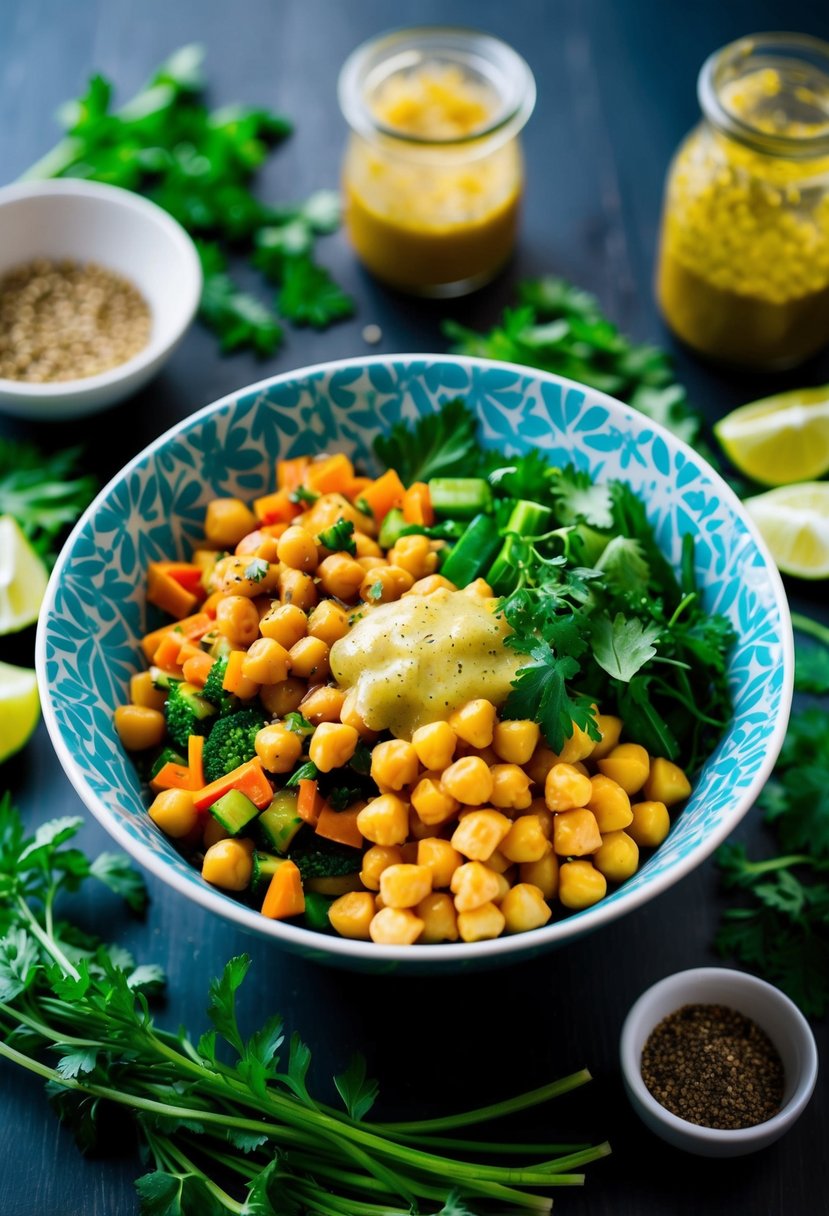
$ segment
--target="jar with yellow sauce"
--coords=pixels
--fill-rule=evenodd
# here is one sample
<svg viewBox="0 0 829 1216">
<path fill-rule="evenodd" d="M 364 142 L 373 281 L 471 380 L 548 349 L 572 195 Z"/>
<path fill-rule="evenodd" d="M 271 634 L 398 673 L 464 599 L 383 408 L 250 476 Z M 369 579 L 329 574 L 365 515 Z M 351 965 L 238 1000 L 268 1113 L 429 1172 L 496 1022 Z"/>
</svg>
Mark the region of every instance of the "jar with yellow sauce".
<svg viewBox="0 0 829 1216">
<path fill-rule="evenodd" d="M 535 82 L 527 63 L 503 41 L 474 31 L 436 27 L 400 31 L 374 39 L 355 50 L 344 65 L 339 78 L 339 102 L 351 130 L 343 167 L 346 230 L 360 259 L 376 277 L 402 291 L 421 296 L 444 297 L 466 294 L 490 280 L 508 259 L 515 243 L 524 175 L 518 136 L 532 111 L 535 99 Z"/>
<path fill-rule="evenodd" d="M 668 172 L 657 271 L 657 297 L 667 323 L 681 339 L 700 353 L 725 363 L 760 369 L 793 367 L 829 342 L 829 44 L 806 35 L 770 34 L 743 38 L 711 56 L 701 69 L 697 91 L 705 119 L 682 143 Z"/>
</svg>

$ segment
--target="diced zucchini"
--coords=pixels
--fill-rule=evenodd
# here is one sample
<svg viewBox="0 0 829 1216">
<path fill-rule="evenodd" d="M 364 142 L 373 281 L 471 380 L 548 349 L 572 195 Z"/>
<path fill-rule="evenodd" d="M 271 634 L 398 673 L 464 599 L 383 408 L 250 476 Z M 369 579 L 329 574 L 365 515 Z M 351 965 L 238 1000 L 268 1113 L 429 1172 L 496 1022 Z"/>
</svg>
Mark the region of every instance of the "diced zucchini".
<svg viewBox="0 0 829 1216">
<path fill-rule="evenodd" d="M 267 886 L 277 870 L 287 859 L 278 857 L 271 854 L 257 851 L 253 856 L 251 881 L 250 886 L 255 891 Z"/>
<path fill-rule="evenodd" d="M 210 812 L 221 825 L 231 836 L 235 836 L 255 818 L 259 815 L 259 811 L 255 804 L 244 794 L 240 790 L 233 789 L 220 798 L 209 807 Z"/>
<path fill-rule="evenodd" d="M 489 514 L 492 510 L 492 493 L 488 482 L 481 478 L 433 478 L 428 483 L 432 507 L 437 518 L 470 519 L 479 513 Z"/>
<path fill-rule="evenodd" d="M 153 780 L 167 763 L 171 763 L 187 767 L 187 761 L 183 756 L 174 749 L 169 747 L 164 747 L 150 768 L 149 780 Z"/>
<path fill-rule="evenodd" d="M 382 549 L 391 548 L 401 536 L 407 525 L 404 518 L 403 511 L 399 508 L 391 508 L 383 519 L 378 536 L 378 543 Z"/>
<path fill-rule="evenodd" d="M 182 683 L 179 689 L 179 695 L 191 710 L 197 720 L 203 720 L 216 714 L 216 707 L 209 701 L 201 695 L 197 687 L 188 683 Z"/>
<path fill-rule="evenodd" d="M 298 791 L 294 789 L 283 789 L 276 793 L 269 807 L 262 811 L 259 817 L 259 824 L 262 836 L 268 848 L 274 849 L 277 853 L 285 854 L 297 833 L 304 824 L 297 812 Z"/>
<path fill-rule="evenodd" d="M 224 635 L 218 635 L 212 642 L 209 648 L 209 654 L 215 659 L 226 657 L 233 649 L 232 645 Z"/>
<path fill-rule="evenodd" d="M 308 927 L 317 931 L 324 931 L 330 929 L 329 910 L 334 899 L 309 890 L 305 895 L 305 919 Z"/>
<path fill-rule="evenodd" d="M 175 683 L 181 683 L 181 679 L 165 671 L 158 666 L 152 665 L 149 670 L 153 686 L 158 689 L 167 690 Z"/>
</svg>

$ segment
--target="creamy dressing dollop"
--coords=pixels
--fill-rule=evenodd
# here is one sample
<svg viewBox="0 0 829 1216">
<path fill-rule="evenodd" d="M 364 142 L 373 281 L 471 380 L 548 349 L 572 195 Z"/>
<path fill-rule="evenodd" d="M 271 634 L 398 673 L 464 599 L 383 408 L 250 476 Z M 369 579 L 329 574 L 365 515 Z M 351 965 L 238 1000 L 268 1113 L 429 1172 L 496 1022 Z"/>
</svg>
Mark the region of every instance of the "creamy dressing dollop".
<svg viewBox="0 0 829 1216">
<path fill-rule="evenodd" d="M 470 699 L 485 698 L 500 706 L 510 692 L 510 686 L 522 657 L 503 643 L 510 630 L 503 618 L 491 612 L 491 601 L 459 592 L 445 591 L 426 596 L 414 595 L 368 609 L 346 636 L 334 642 L 330 655 L 331 672 L 341 687 L 355 690 L 357 712 L 372 730 L 389 730 L 398 738 L 409 739 L 418 726 L 447 717 Z"/>
</svg>

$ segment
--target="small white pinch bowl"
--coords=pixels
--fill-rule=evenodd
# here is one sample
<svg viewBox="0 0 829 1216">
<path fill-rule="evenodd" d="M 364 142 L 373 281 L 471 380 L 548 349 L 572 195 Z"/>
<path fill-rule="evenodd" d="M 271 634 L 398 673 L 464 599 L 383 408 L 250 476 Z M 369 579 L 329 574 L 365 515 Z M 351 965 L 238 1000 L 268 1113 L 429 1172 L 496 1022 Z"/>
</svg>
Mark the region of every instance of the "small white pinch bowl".
<svg viewBox="0 0 829 1216">
<path fill-rule="evenodd" d="M 95 376 L 37 384 L 0 377 L 0 411 L 23 417 L 41 419 L 68 419 L 103 410 L 140 389 L 170 357 L 193 320 L 201 294 L 202 274 L 195 246 L 183 228 L 159 206 L 129 191 L 117 187 L 76 179 L 58 179 L 39 182 L 23 182 L 0 189 L 0 275 L 36 258 L 63 259 L 95 263 L 128 279 L 143 295 L 151 310 L 151 333 L 147 345 L 132 358 Z"/>
<path fill-rule="evenodd" d="M 675 1147 L 700 1156 L 724 1158 L 747 1155 L 769 1146 L 793 1126 L 809 1101 L 816 1084 L 818 1061 L 816 1044 L 808 1022 L 793 1002 L 777 988 L 747 973 L 725 968 L 714 967 L 688 970 L 668 976 L 645 991 L 630 1009 L 622 1029 L 620 1048 L 621 1065 L 626 1091 L 635 1111 L 650 1130 Z M 784 1089 L 781 1109 L 771 1119 L 750 1128 L 723 1130 L 699 1126 L 676 1116 L 660 1104 L 648 1090 L 641 1076 L 641 1055 L 645 1042 L 660 1020 L 688 1004 L 717 1004 L 733 1008 L 756 1023 L 765 1031 L 781 1056 L 784 1072 Z"/>
</svg>

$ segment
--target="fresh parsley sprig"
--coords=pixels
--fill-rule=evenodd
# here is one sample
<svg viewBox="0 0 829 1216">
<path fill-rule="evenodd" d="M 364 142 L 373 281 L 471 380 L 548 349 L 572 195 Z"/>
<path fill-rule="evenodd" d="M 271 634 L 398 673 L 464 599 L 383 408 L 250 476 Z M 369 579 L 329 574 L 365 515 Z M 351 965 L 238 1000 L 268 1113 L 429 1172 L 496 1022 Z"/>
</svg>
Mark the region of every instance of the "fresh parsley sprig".
<svg viewBox="0 0 829 1216">
<path fill-rule="evenodd" d="M 143 882 L 124 858 L 107 855 L 92 862 L 72 842 L 82 821 L 68 818 L 46 824 L 28 838 L 7 794 L 0 802 L 0 1056 L 44 1078 L 53 1107 L 85 1150 L 95 1145 L 99 1128 L 113 1105 L 132 1113 L 150 1170 L 136 1181 L 142 1216 L 297 1216 L 306 1211 L 325 1216 L 404 1216 L 417 1213 L 468 1214 L 467 1200 L 501 1212 L 505 1205 L 533 1213 L 549 1212 L 552 1200 L 536 1192 L 583 1181 L 582 1166 L 608 1153 L 609 1146 L 557 1145 L 538 1162 L 520 1163 L 537 1154 L 538 1145 L 514 1145 L 514 1166 L 466 1161 L 446 1134 L 539 1105 L 590 1080 L 585 1070 L 510 1100 L 457 1116 L 403 1123 L 368 1122 L 378 1091 L 359 1056 L 333 1080 L 343 1108 L 332 1107 L 314 1097 L 309 1088 L 310 1050 L 295 1033 L 289 1037 L 277 1013 L 251 1034 L 244 1029 L 237 997 L 251 964 L 248 956 L 233 957 L 209 986 L 207 1014 L 211 1027 L 196 1039 L 183 1028 L 173 1033 L 155 1024 L 149 1000 L 165 981 L 159 967 L 138 964 L 120 947 L 109 945 L 58 917 L 58 899 L 94 876 L 122 894 L 138 910 L 144 905 Z M 486 1157 L 489 1144 L 462 1141 L 473 1157 Z"/>
<path fill-rule="evenodd" d="M 75 447 L 47 455 L 33 444 L 14 441 L 0 437 L 0 515 L 12 515 L 35 550 L 47 560 L 52 560 L 58 539 L 63 530 L 74 522 L 91 500 L 97 488 L 95 477 L 79 474 L 77 466 L 81 450 Z"/>
</svg>

